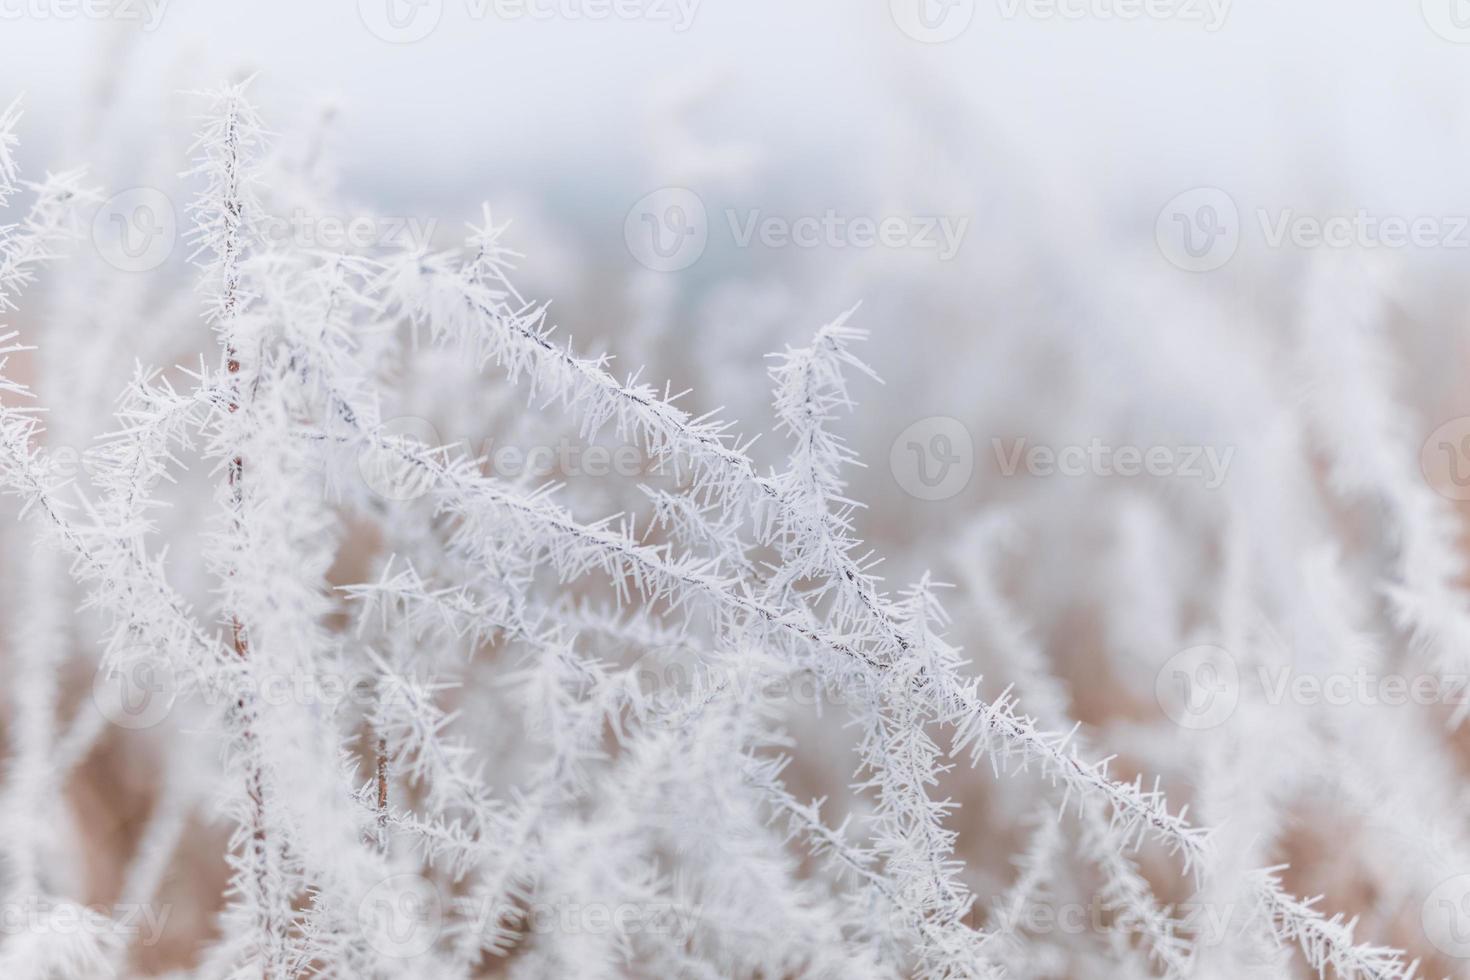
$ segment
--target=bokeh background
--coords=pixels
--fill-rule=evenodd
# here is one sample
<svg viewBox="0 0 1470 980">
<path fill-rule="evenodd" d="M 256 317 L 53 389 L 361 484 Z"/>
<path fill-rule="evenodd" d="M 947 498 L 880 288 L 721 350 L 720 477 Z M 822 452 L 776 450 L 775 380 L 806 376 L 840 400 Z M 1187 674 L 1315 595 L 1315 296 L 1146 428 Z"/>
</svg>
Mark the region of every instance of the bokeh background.
<svg viewBox="0 0 1470 980">
<path fill-rule="evenodd" d="M 0 0 L 0 104 L 25 93 L 20 162 L 27 173 L 88 164 L 108 193 L 173 178 L 189 157 L 191 92 L 254 73 L 251 92 L 278 139 L 372 213 L 431 221 L 433 246 L 455 247 L 486 203 L 520 258 L 517 284 L 588 350 L 608 350 L 621 368 L 690 388 L 689 408 L 720 409 L 747 434 L 771 429 L 766 358 L 861 302 L 851 322 L 872 332 L 863 352 L 885 383 L 856 382 L 857 406 L 842 430 L 868 466 L 852 476 L 858 526 L 895 584 L 927 571 L 962 583 L 979 550 L 1006 538 L 1003 560 L 981 562 L 1025 616 L 1031 637 L 1070 685 L 1073 713 L 1138 771 L 1163 773 L 1188 799 L 1192 772 L 1156 745 L 1175 736 L 1150 697 L 1157 668 L 1207 629 L 1228 521 L 1252 514 L 1259 564 L 1308 560 L 1297 501 L 1266 507 L 1275 479 L 1327 489 L 1327 462 L 1272 441 L 1306 398 L 1300 322 L 1371 319 L 1386 339 L 1385 385 L 1406 413 L 1393 466 L 1463 508 L 1445 468 L 1470 461 L 1420 454 L 1430 434 L 1470 413 L 1467 356 L 1470 268 L 1470 15 L 1457 0 L 1160 4 L 1161 15 L 1123 16 L 1127 2 L 728 0 L 643 5 L 644 16 L 594 18 L 576 3 L 540 6 L 550 17 L 480 15 L 468 0 L 262 0 L 240 5 L 184 0 L 90 16 L 44 0 Z M 1288 884 L 1364 916 L 1375 937 L 1433 957 L 1415 901 L 1437 878 L 1432 853 L 1382 858 L 1369 875 L 1289 832 L 1275 857 L 1305 866 Z M 1191 479 L 1005 472 L 997 442 L 1042 445 L 1202 446 L 1233 454 L 1224 489 Z M 952 255 L 914 243 L 864 248 L 848 236 L 810 246 L 740 241 L 735 227 L 759 215 L 789 222 L 833 213 L 851 221 L 940 217 L 962 231 Z M 92 869 L 115 866 L 152 800 L 145 775 L 112 781 L 94 769 L 74 789 L 83 820 L 102 828 Z M 1397 247 L 1368 232 L 1342 247 L 1271 241 L 1279 221 L 1359 215 L 1432 223 L 1434 241 Z M 962 836 L 961 852 L 998 883 L 1011 871 L 980 843 L 1010 854 L 1023 840 L 1003 827 L 1024 808 L 990 801 Z M 675 222 L 694 199 L 705 244 L 665 271 L 633 238 L 645 216 Z M 1327 513 L 1322 537 L 1370 564 L 1383 517 L 1372 507 Z M 957 641 L 985 660 L 986 627 L 971 620 L 963 587 L 955 599 Z M 937 492 L 916 477 L 929 450 L 963 473 Z M 174 943 L 145 954 L 168 966 L 185 961 L 193 938 L 184 927 Z M 991 796 L 992 784 L 970 777 L 955 793 L 970 802 Z M 806 777 L 813 790 L 840 791 L 840 773 Z M 780 462 L 778 438 L 753 447 L 761 463 Z M 185 840 L 210 864 L 218 837 Z M 1381 901 L 1402 860 L 1403 895 Z M 1464 774 L 1463 732 L 1446 749 Z M 1186 229 L 1208 247 L 1192 256 L 1181 242 Z M 44 341 L 47 322 L 13 318 Z M 1359 824 L 1322 824 L 1351 840 Z"/>
<path fill-rule="evenodd" d="M 526 295 L 554 300 L 559 322 L 659 377 L 690 378 L 693 400 L 765 429 L 761 358 L 861 301 L 860 323 L 875 334 L 869 351 L 888 385 L 862 392 L 867 425 L 852 434 L 863 457 L 880 461 L 911 421 L 955 416 L 982 434 L 1054 424 L 1055 401 L 1017 395 L 1048 390 L 1066 370 L 1129 372 L 1111 353 L 1156 330 L 1199 346 L 1181 369 L 1199 377 L 1143 379 L 1210 397 L 1211 347 L 1272 336 L 1305 263 L 1324 250 L 1270 247 L 1258 212 L 1456 217 L 1470 212 L 1465 173 L 1470 38 L 1456 28 L 1454 0 L 1395 6 L 1305 1 L 1287 7 L 1180 1 L 1159 17 L 1127 15 L 1128 3 L 836 2 L 651 3 L 644 16 L 595 18 L 576 3 L 530 5 L 548 16 L 497 16 L 521 7 L 441 0 L 221 5 L 175 0 L 102 19 L 58 13 L 44 0 L 9 0 L 0 29 L 0 87 L 25 94 L 30 113 L 20 160 L 33 171 L 85 162 L 91 147 L 107 147 L 109 173 L 138 173 L 182 159 L 190 137 L 185 93 L 249 73 L 273 129 L 300 138 L 322 124 L 342 192 L 381 213 L 431 220 L 438 244 L 454 245 L 487 201 L 498 220 L 511 219 Z M 1448 398 L 1463 357 L 1464 247 L 1408 248 L 1374 256 L 1395 268 L 1395 298 L 1415 327 L 1407 342 L 1436 351 L 1428 398 Z M 738 245 L 727 215 L 945 216 L 967 222 L 958 253 L 946 260 L 926 248 Z M 625 220 L 638 200 L 668 186 L 692 189 L 707 208 L 710 242 L 698 261 L 676 273 L 652 274 L 625 245 Z M 1200 275 L 1168 262 L 1155 233 L 1160 212 L 1181 193 L 1203 186 L 1228 193 L 1240 211 L 1240 248 L 1225 266 Z M 899 540 L 944 533 L 950 521 L 1007 484 L 978 478 L 952 499 L 887 515 L 870 532 Z M 737 380 L 686 375 L 689 350 L 719 352 L 710 362 L 748 368 Z M 946 41 L 926 44 L 904 29 L 926 10 Z M 894 489 L 882 466 L 859 479 L 867 499 Z M 989 438 L 977 438 L 976 467 L 996 475 Z M 938 357 L 954 365 L 1006 365 L 985 373 L 932 370 Z M 1065 363 L 1047 352 L 1048 343 L 1072 349 Z M 387 13 L 412 26 L 395 35 Z"/>
</svg>

